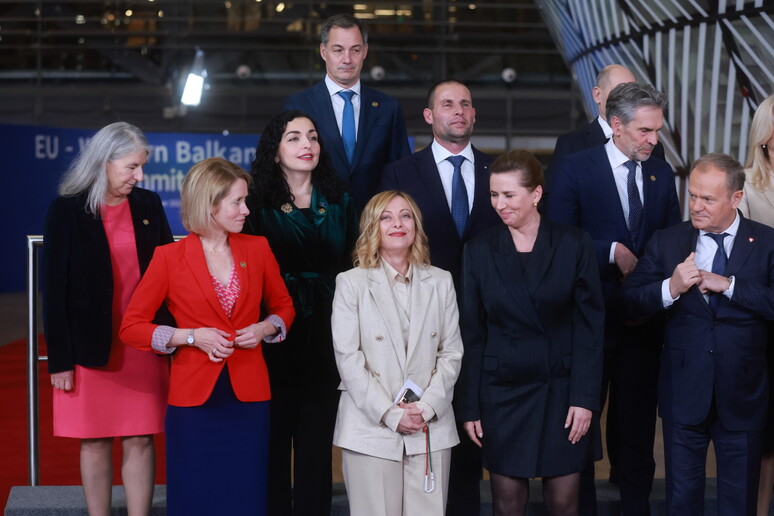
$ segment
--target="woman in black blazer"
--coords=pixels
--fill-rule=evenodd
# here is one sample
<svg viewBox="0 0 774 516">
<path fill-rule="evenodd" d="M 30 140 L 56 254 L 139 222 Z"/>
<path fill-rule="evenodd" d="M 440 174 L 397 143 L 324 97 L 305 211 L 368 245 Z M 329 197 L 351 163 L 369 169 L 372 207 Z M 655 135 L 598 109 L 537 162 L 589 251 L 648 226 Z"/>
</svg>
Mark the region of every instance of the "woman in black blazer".
<svg viewBox="0 0 774 516">
<path fill-rule="evenodd" d="M 81 439 L 81 474 L 89 514 L 109 514 L 111 505 L 113 437 L 121 437 L 123 451 L 122 474 L 129 514 L 148 514 L 151 507 L 155 465 L 153 434 L 162 432 L 168 382 L 168 365 L 165 359 L 125 346 L 117 337 L 123 312 L 136 285 L 150 262 L 155 247 L 172 241 L 172 235 L 158 194 L 135 187 L 142 178 L 150 146 L 141 131 L 130 124 L 119 122 L 104 127 L 86 144 L 63 177 L 59 187 L 60 196 L 52 202 L 46 221 L 42 267 L 44 294 L 44 328 L 49 359 L 48 366 L 54 393 L 54 435 Z"/>
<path fill-rule="evenodd" d="M 542 476 L 545 502 L 550 515 L 577 514 L 579 478 L 590 452 L 592 411 L 598 411 L 603 343 L 603 302 L 593 245 L 590 237 L 579 229 L 542 219 L 536 207 L 542 196 L 543 175 L 541 163 L 527 151 L 511 151 L 499 157 L 490 168 L 490 201 L 504 223 L 484 232 L 466 245 L 463 261 L 461 326 L 465 350 L 461 378 L 463 382 L 462 416 L 468 436 L 483 449 L 484 462 L 490 473 L 495 516 L 525 514 L 528 497 L 528 478 Z"/>
</svg>

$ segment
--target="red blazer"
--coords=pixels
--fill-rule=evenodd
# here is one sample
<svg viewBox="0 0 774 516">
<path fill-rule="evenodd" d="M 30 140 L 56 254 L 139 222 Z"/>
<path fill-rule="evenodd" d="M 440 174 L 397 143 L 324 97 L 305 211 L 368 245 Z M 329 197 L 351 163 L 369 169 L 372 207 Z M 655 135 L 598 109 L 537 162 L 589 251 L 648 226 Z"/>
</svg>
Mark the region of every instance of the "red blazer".
<svg viewBox="0 0 774 516">
<path fill-rule="evenodd" d="M 123 342 L 143 350 L 151 350 L 151 337 L 157 325 L 151 322 L 159 306 L 165 301 L 179 328 L 214 327 L 230 333 L 233 339 L 236 331 L 260 320 L 262 305 L 266 314 L 277 314 L 289 329 L 295 315 L 292 300 L 280 275 L 279 267 L 265 238 L 240 234 L 229 234 L 229 240 L 241 290 L 231 317 L 227 316 L 221 306 L 214 289 L 199 237 L 193 233 L 183 240 L 157 248 L 145 274 L 133 295 L 122 322 L 120 338 Z M 212 362 L 204 352 L 195 347 L 181 346 L 173 356 L 170 381 L 169 404 L 176 406 L 195 406 L 203 404 L 210 395 L 222 368 L 228 365 L 231 384 L 238 400 L 246 402 L 264 401 L 270 399 L 269 377 L 260 345 L 252 350 L 235 349 L 231 356 L 218 363 Z"/>
</svg>

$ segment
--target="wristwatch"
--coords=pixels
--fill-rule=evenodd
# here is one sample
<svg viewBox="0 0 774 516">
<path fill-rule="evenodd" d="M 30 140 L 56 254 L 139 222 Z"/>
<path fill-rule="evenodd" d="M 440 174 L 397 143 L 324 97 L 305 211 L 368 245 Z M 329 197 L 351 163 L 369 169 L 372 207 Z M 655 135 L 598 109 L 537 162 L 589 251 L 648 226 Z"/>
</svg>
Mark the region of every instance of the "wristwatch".
<svg viewBox="0 0 774 516">
<path fill-rule="evenodd" d="M 194 329 L 190 329 L 186 341 L 188 345 L 193 345 L 195 341 L 194 336 Z"/>
</svg>

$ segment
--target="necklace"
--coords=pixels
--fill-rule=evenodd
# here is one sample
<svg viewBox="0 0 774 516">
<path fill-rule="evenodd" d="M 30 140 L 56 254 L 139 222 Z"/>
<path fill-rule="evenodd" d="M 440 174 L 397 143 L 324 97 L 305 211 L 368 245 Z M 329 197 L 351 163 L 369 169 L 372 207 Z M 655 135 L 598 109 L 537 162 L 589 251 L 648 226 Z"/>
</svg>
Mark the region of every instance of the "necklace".
<svg viewBox="0 0 774 516">
<path fill-rule="evenodd" d="M 203 240 L 202 242 L 202 246 L 205 251 L 216 255 L 220 254 L 229 248 L 228 242 L 226 241 L 221 249 L 217 250 L 215 250 L 215 246 L 212 246 L 214 247 L 208 249 L 206 245 L 205 247 Z"/>
</svg>

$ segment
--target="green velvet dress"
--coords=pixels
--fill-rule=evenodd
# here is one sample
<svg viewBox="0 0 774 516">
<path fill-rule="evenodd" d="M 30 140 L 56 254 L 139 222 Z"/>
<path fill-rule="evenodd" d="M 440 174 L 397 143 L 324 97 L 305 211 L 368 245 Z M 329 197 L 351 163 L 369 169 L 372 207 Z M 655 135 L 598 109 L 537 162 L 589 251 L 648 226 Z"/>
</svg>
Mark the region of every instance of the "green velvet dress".
<svg viewBox="0 0 774 516">
<path fill-rule="evenodd" d="M 253 206 L 244 231 L 266 237 L 277 260 L 297 313 L 296 318 L 284 342 L 262 345 L 269 372 L 272 393 L 269 465 L 269 514 L 290 514 L 291 492 L 290 473 L 291 449 L 294 449 L 294 468 L 293 512 L 299 514 L 328 514 L 330 510 L 331 484 L 331 446 L 339 395 L 338 388 L 339 378 L 333 353 L 330 322 L 336 274 L 352 267 L 352 251 L 358 230 L 355 210 L 348 194 L 344 193 L 339 203 L 331 203 L 315 189 L 312 193 L 310 208 L 299 209 L 289 203 L 280 209 Z"/>
</svg>

